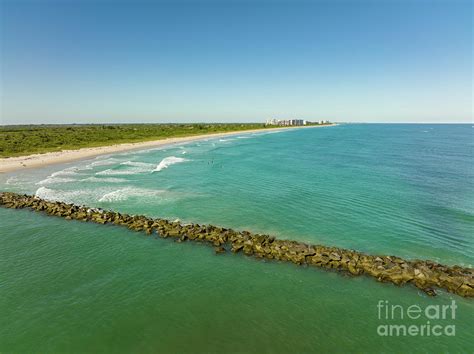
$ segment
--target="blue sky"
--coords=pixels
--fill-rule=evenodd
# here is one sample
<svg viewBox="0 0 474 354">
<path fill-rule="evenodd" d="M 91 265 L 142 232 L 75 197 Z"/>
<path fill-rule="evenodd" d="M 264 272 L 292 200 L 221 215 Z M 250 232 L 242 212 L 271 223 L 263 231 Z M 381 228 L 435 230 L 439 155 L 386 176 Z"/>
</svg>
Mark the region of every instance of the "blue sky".
<svg viewBox="0 0 474 354">
<path fill-rule="evenodd" d="M 405 0 L 355 1 L 117 1 L 46 1 L 1 0 L 1 124 L 54 123 L 237 121 L 256 122 L 272 117 L 372 122 L 470 122 L 472 118 L 472 5 L 470 1 Z"/>
</svg>

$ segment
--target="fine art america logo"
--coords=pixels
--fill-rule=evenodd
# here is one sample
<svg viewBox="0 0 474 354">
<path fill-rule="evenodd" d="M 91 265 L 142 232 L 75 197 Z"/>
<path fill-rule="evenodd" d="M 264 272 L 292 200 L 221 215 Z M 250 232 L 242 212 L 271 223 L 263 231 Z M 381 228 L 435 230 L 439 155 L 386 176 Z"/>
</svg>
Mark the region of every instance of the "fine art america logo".
<svg viewBox="0 0 474 354">
<path fill-rule="evenodd" d="M 442 305 L 438 304 L 434 305 L 423 306 L 415 305 L 405 306 L 397 304 L 391 304 L 386 300 L 380 300 L 377 305 L 378 315 L 378 319 L 381 323 L 377 328 L 377 334 L 380 336 L 455 336 L 456 328 L 454 322 L 456 315 L 457 304 L 453 299 L 449 305 Z"/>
</svg>

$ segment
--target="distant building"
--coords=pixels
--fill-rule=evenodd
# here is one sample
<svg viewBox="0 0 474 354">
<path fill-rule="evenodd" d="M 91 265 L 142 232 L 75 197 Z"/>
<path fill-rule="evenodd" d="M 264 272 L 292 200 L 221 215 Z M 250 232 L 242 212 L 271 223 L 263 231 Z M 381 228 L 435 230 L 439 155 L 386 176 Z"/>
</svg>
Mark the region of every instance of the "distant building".
<svg viewBox="0 0 474 354">
<path fill-rule="evenodd" d="M 267 119 L 266 124 L 266 125 L 285 126 L 302 126 L 307 124 L 306 120 L 298 119 L 279 120 L 275 119 Z"/>
<path fill-rule="evenodd" d="M 330 124 L 330 120 L 323 120 L 312 122 L 307 120 L 297 119 L 278 120 L 278 119 L 273 118 L 271 119 L 267 119 L 265 124 L 267 125 L 278 126 L 297 126 L 314 125 L 314 124 L 318 125 Z"/>
<path fill-rule="evenodd" d="M 267 125 L 279 125 L 279 121 L 276 119 L 267 119 L 266 124 Z"/>
<path fill-rule="evenodd" d="M 330 124 L 330 121 L 328 120 L 319 120 L 321 121 L 317 121 L 313 123 L 309 122 L 306 123 L 308 124 L 317 124 L 321 125 L 326 124 Z"/>
</svg>

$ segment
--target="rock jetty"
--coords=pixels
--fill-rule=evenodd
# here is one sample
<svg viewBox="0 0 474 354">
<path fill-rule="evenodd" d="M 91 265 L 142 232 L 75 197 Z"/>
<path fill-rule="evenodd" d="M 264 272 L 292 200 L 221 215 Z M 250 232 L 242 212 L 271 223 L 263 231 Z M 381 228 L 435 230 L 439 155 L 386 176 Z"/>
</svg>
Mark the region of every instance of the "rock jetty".
<svg viewBox="0 0 474 354">
<path fill-rule="evenodd" d="M 106 224 L 114 224 L 124 226 L 131 230 L 144 232 L 164 238 L 172 238 L 179 242 L 190 241 L 202 242 L 214 247 L 216 254 L 230 252 L 236 253 L 240 252 L 252 257 L 286 261 L 301 265 L 315 266 L 347 273 L 356 276 L 364 274 L 375 278 L 381 282 L 389 282 L 397 285 L 412 284 L 429 295 L 436 295 L 436 288 L 441 288 L 464 297 L 474 297 L 474 269 L 458 266 L 445 266 L 429 260 L 405 260 L 396 256 L 370 255 L 353 250 L 310 244 L 288 240 L 280 240 L 268 235 L 251 233 L 247 231 L 239 231 L 210 225 L 188 224 L 162 219 L 155 219 L 140 215 L 130 215 L 112 211 L 44 200 L 36 197 L 3 191 L 0 195 L 0 205 L 15 209 L 26 208 L 71 220 L 76 220 Z"/>
</svg>

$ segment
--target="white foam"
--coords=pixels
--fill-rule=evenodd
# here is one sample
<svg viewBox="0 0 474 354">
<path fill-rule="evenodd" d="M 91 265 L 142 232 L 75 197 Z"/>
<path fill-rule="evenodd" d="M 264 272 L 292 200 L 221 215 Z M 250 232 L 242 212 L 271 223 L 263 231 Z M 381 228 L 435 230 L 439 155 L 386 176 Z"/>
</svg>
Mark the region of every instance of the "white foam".
<svg viewBox="0 0 474 354">
<path fill-rule="evenodd" d="M 64 191 L 51 189 L 43 186 L 36 191 L 35 196 L 45 200 L 54 201 L 60 201 L 68 203 L 72 203 L 78 195 L 84 194 L 84 191 L 79 190 L 75 191 Z"/>
<path fill-rule="evenodd" d="M 6 185 L 19 186 L 23 188 L 27 186 L 32 186 L 36 184 L 36 180 L 32 180 L 31 177 L 35 178 L 31 175 L 26 175 L 28 176 L 23 175 L 17 176 L 19 175 L 16 176 L 12 176 L 8 178 L 5 182 Z"/>
<path fill-rule="evenodd" d="M 49 177 L 68 176 L 74 176 L 81 175 L 76 171 L 80 170 L 76 167 L 71 167 L 73 168 L 68 168 L 63 170 L 52 173 Z"/>
<path fill-rule="evenodd" d="M 127 182 L 127 180 L 126 179 L 110 177 L 99 178 L 94 176 L 93 176 L 86 178 L 81 180 L 81 181 L 88 182 L 107 183 L 120 183 Z"/>
<path fill-rule="evenodd" d="M 126 175 L 133 175 L 152 172 L 153 170 L 152 166 L 149 168 L 145 168 L 137 167 L 126 169 L 119 169 L 115 170 L 113 169 L 109 169 L 95 173 L 97 174 L 95 175 L 115 176 Z"/>
<path fill-rule="evenodd" d="M 61 201 L 67 203 L 86 204 L 90 204 L 91 202 L 95 202 L 103 195 L 112 191 L 114 189 L 102 187 L 102 188 L 85 189 L 71 190 L 60 190 L 46 187 L 42 185 L 35 193 L 36 196 L 43 199 L 53 201 Z"/>
<path fill-rule="evenodd" d="M 122 165 L 135 167 L 148 168 L 152 168 L 156 165 L 153 164 L 141 162 L 133 161 L 128 161 L 120 163 Z"/>
<path fill-rule="evenodd" d="M 74 182 L 77 180 L 72 178 L 53 177 L 49 177 L 36 183 L 36 185 L 44 185 L 48 184 L 63 183 Z"/>
<path fill-rule="evenodd" d="M 35 196 L 45 200 L 55 201 L 56 200 L 60 200 L 57 195 L 55 191 L 51 189 L 45 187 L 41 187 L 35 192 Z"/>
<path fill-rule="evenodd" d="M 76 172 L 80 170 L 78 167 L 74 166 L 75 167 L 70 167 L 53 173 L 48 176 L 44 179 L 36 183 L 36 185 L 52 184 L 57 183 L 64 183 L 77 181 L 75 179 L 70 177 L 84 176 L 83 175 L 83 174 Z"/>
<path fill-rule="evenodd" d="M 99 200 L 99 202 L 110 202 L 121 201 L 126 200 L 131 197 L 145 197 L 156 196 L 165 192 L 166 191 L 160 190 L 156 190 L 144 189 L 131 187 L 127 187 L 104 194 Z"/>
<path fill-rule="evenodd" d="M 154 164 L 141 162 L 137 161 L 126 161 L 119 164 L 122 166 L 130 167 L 131 168 L 115 169 L 108 169 L 101 171 L 97 172 L 96 175 L 114 176 L 127 175 L 133 175 L 152 172 L 156 166 Z"/>
<path fill-rule="evenodd" d="M 6 181 L 6 184 L 9 185 L 14 185 L 19 184 L 19 178 L 15 176 L 11 176 L 13 177 L 9 177 Z"/>
<path fill-rule="evenodd" d="M 105 166 L 115 164 L 119 161 L 115 158 L 108 158 L 103 160 L 98 160 L 91 163 L 86 166 L 86 168 L 91 168 L 101 166 Z"/>
<path fill-rule="evenodd" d="M 167 168 L 172 165 L 183 162 L 188 161 L 187 159 L 179 157 L 171 156 L 164 158 L 156 167 L 153 171 L 154 172 L 158 172 L 162 170 Z"/>
</svg>

